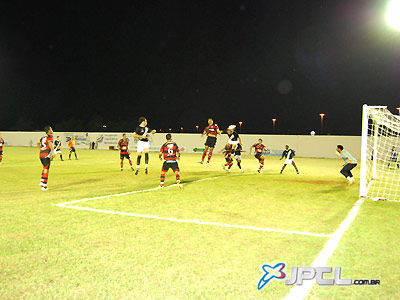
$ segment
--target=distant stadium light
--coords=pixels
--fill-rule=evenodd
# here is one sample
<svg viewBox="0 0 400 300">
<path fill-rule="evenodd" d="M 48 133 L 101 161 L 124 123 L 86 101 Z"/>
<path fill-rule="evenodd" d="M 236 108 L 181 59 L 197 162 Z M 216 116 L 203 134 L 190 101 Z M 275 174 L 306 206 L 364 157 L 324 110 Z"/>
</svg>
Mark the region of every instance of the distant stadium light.
<svg viewBox="0 0 400 300">
<path fill-rule="evenodd" d="M 240 133 L 241 131 L 243 122 L 241 121 L 238 122 L 240 127 Z"/>
<path fill-rule="evenodd" d="M 399 116 L 400 114 L 400 107 L 395 108 L 398 110 Z"/>
<path fill-rule="evenodd" d="M 194 126 L 196 127 L 196 132 L 198 132 L 199 126 L 199 125 Z"/>
<path fill-rule="evenodd" d="M 171 130 L 173 129 L 169 128 L 169 132 L 173 131 Z"/>
<path fill-rule="evenodd" d="M 386 20 L 389 26 L 391 26 L 393 29 L 400 30 L 400 0 L 393 0 L 388 4 L 387 9 L 386 16 Z"/>
<path fill-rule="evenodd" d="M 272 119 L 273 127 L 273 133 L 275 133 L 275 124 L 277 120 L 278 119 L 274 118 Z"/>
<path fill-rule="evenodd" d="M 181 127 L 181 131 L 183 132 L 183 127 Z"/>
<path fill-rule="evenodd" d="M 324 113 L 321 113 L 319 114 L 321 118 L 321 132 L 320 132 L 322 136 L 323 132 L 323 119 L 325 115 Z"/>
<path fill-rule="evenodd" d="M 315 136 L 315 131 L 311 131 L 310 134 L 311 136 Z"/>
<path fill-rule="evenodd" d="M 107 126 L 105 125 L 101 126 L 104 128 L 107 128 Z"/>
</svg>

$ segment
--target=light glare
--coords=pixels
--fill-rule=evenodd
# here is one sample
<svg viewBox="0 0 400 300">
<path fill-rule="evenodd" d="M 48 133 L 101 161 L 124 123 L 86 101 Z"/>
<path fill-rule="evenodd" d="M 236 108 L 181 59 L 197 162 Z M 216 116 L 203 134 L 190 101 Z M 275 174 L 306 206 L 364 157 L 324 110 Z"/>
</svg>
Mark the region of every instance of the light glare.
<svg viewBox="0 0 400 300">
<path fill-rule="evenodd" d="M 388 5 L 387 9 L 386 18 L 387 23 L 393 28 L 397 30 L 400 30 L 400 0 L 392 0 Z"/>
</svg>

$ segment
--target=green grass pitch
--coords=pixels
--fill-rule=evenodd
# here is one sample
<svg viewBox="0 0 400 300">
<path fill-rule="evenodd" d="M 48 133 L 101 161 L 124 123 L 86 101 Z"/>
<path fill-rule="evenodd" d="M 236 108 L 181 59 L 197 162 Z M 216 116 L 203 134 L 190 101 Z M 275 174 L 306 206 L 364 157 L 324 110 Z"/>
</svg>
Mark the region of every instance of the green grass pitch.
<svg viewBox="0 0 400 300">
<path fill-rule="evenodd" d="M 340 172 L 342 160 L 296 158 L 301 175 L 297 175 L 292 166 L 287 166 L 282 176 L 278 174 L 283 162 L 276 157 L 266 157 L 264 172 L 257 174 L 258 161 L 252 156 L 244 155 L 242 164 L 245 171 L 242 175 L 235 165 L 229 175 L 222 170 L 223 155 L 214 155 L 208 168 L 198 164 L 199 154 L 183 154 L 180 162 L 181 176 L 184 190 L 179 190 L 176 186 L 140 193 L 96 199 L 69 205 L 99 210 L 90 211 L 54 206 L 59 203 L 107 195 L 150 189 L 158 186 L 161 164 L 155 152 L 150 155 L 149 175 L 144 175 L 143 168 L 137 177 L 125 161 L 125 171 L 120 172 L 118 152 L 78 150 L 79 160 L 60 161 L 58 156 L 51 164 L 48 192 L 41 191 L 39 184 L 41 169 L 37 148 L 8 147 L 4 149 L 4 158 L 0 173 L 0 299 L 281 299 L 291 291 L 284 281 L 274 280 L 261 290 L 256 289 L 262 274 L 262 264 L 284 262 L 289 266 L 285 270 L 289 278 L 291 266 L 310 266 L 328 241 L 329 236 L 315 236 L 182 222 L 172 222 L 164 219 L 198 220 L 223 224 L 330 235 L 337 229 L 358 199 L 358 185 L 348 186 Z M 400 228 L 400 204 L 392 202 L 373 202 L 367 199 L 362 205 L 355 219 L 328 261 L 329 267 L 342 266 L 342 278 L 363 279 L 380 279 L 381 286 L 322 287 L 314 284 L 308 295 L 307 299 L 400 299 L 400 262 L 398 255 Z M 145 218 L 127 215 L 100 212 L 109 211 L 160 217 L 165 219 Z M 166 186 L 174 184 L 175 178 L 170 170 L 166 177 Z M 357 166 L 355 173 L 358 183 L 360 170 Z M 210 177 L 220 177 L 209 180 L 199 181 Z M 64 159 L 68 154 L 64 148 Z M 132 157 L 135 165 L 136 153 Z"/>
</svg>

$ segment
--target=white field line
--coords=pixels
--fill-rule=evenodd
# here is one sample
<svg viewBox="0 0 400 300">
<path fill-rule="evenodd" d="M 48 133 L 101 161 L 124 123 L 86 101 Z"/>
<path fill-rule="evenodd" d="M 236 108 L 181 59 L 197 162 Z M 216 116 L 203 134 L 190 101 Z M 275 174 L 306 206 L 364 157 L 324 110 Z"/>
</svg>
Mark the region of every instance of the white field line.
<svg viewBox="0 0 400 300">
<path fill-rule="evenodd" d="M 348 215 L 339 226 L 339 227 L 331 236 L 322 250 L 312 264 L 313 267 L 319 267 L 326 266 L 328 260 L 331 256 L 337 247 L 343 234 L 346 232 L 355 218 L 361 206 L 365 199 L 359 199 L 354 205 L 348 214 Z M 294 286 L 286 297 L 283 298 L 283 300 L 301 300 L 305 298 L 308 294 L 313 285 L 314 281 L 312 280 L 303 281 L 303 285 L 299 286 Z"/>
<path fill-rule="evenodd" d="M 70 206 L 58 204 L 57 206 L 61 207 L 74 209 L 95 212 L 110 214 L 129 216 L 151 219 L 164 220 L 173 222 L 186 223 L 192 223 L 202 225 L 218 226 L 223 227 L 244 229 L 261 231 L 268 232 L 276 232 L 281 233 L 302 235 L 318 237 L 329 237 L 332 235 L 326 234 L 322 234 L 306 232 L 285 230 L 279 229 L 267 228 L 263 228 L 252 226 L 234 225 L 230 224 L 226 224 L 215 222 L 210 222 L 198 220 L 188 220 L 182 219 L 161 217 L 154 215 L 148 215 L 132 213 L 128 213 L 116 211 L 108 210 L 103 210 L 85 207 Z"/>
<path fill-rule="evenodd" d="M 392 202 L 396 202 L 400 203 L 400 200 L 385 200 L 388 201 Z"/>
<path fill-rule="evenodd" d="M 331 234 L 316 233 L 297 231 L 286 230 L 270 228 L 263 228 L 252 226 L 226 224 L 215 222 L 209 222 L 198 220 L 188 220 L 172 218 L 161 217 L 153 215 L 148 215 L 132 213 L 128 213 L 108 210 L 103 210 L 85 207 L 69 206 L 76 203 L 108 198 L 128 195 L 154 191 L 162 189 L 158 188 L 154 188 L 143 190 L 133 191 L 124 193 L 114 194 L 89 198 L 55 204 L 55 206 L 73 209 L 111 214 L 130 216 L 142 218 L 154 219 L 163 220 L 182 223 L 191 223 L 203 225 L 219 226 L 222 227 L 235 228 L 253 230 L 268 232 L 277 232 L 281 233 L 294 234 L 318 237 L 331 237 Z M 189 182 L 194 183 L 215 179 L 234 176 L 241 175 L 243 174 L 230 174 L 228 175 L 218 176 L 214 177 L 206 178 Z M 165 187 L 164 189 L 176 186 L 176 184 Z"/>
<path fill-rule="evenodd" d="M 148 192 L 158 190 L 162 190 L 158 187 L 154 188 L 153 188 L 142 190 L 140 190 L 122 193 L 116 194 L 107 195 L 90 198 L 88 198 L 66 202 L 60 203 L 54 205 L 63 207 L 70 204 L 89 201 L 94 200 L 109 198 L 114 197 L 122 196 L 140 193 Z M 241 174 L 229 174 L 231 175 L 226 175 L 207 178 L 202 179 L 189 182 L 187 184 L 200 182 L 215 179 L 234 176 L 243 175 Z M 174 185 L 167 186 L 162 189 L 169 188 L 175 186 L 176 186 L 176 184 L 172 184 Z"/>
</svg>

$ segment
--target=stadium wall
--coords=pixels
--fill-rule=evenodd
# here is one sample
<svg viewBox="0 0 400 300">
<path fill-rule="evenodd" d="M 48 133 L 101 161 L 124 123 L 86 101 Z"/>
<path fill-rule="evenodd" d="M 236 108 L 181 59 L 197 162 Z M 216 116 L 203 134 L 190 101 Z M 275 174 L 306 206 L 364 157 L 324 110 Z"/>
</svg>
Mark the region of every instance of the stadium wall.
<svg viewBox="0 0 400 300">
<path fill-rule="evenodd" d="M 244 154 L 248 154 L 250 146 L 262 138 L 264 143 L 270 151 L 269 155 L 280 155 L 287 144 L 296 151 L 296 157 L 335 158 L 335 150 L 337 144 L 341 144 L 358 159 L 360 158 L 361 146 L 361 136 L 332 136 L 328 135 L 324 136 L 296 135 L 265 135 L 243 134 L 241 136 L 245 152 Z M 75 136 L 76 140 L 76 148 L 80 149 L 84 148 L 89 149 L 89 144 L 94 142 L 98 149 L 108 149 L 114 145 L 115 148 L 123 133 L 111 133 L 107 132 L 101 133 L 67 132 L 55 132 L 54 136 L 60 136 L 62 143 L 62 148 L 68 148 L 67 141 L 69 137 Z M 6 142 L 6 146 L 20 146 L 35 147 L 39 139 L 44 135 L 43 132 L 2 132 L 3 138 Z M 174 141 L 179 145 L 183 152 L 194 153 L 196 148 L 200 150 L 204 148 L 205 137 L 201 138 L 199 134 L 172 133 Z M 158 151 L 161 146 L 165 141 L 165 133 L 156 133 L 150 138 L 151 151 Z M 228 139 L 224 133 L 218 140 L 215 148 L 217 152 L 224 146 Z M 130 148 L 132 151 L 136 150 L 136 143 L 130 132 L 127 135 L 131 142 Z"/>
</svg>

